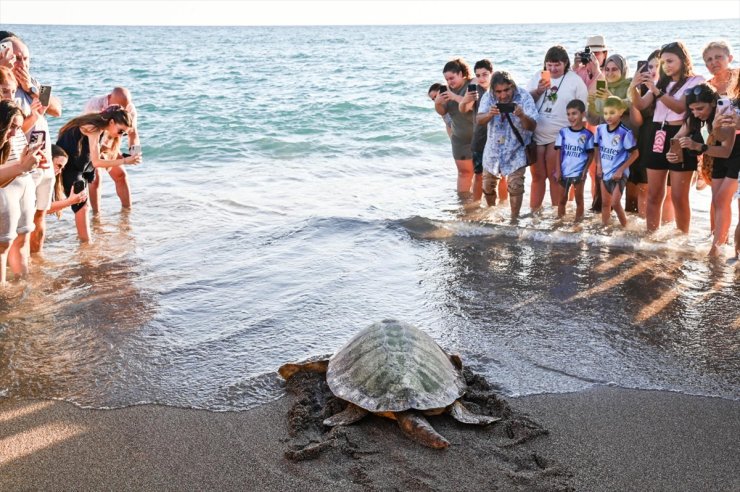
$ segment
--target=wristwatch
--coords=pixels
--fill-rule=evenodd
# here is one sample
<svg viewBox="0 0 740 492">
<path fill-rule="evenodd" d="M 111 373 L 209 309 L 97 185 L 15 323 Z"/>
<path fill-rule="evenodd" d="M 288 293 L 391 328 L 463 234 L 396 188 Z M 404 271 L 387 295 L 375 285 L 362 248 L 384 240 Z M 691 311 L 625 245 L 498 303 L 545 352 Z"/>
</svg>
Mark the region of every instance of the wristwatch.
<svg viewBox="0 0 740 492">
<path fill-rule="evenodd" d="M 699 151 L 698 150 L 697 155 L 700 155 L 707 151 L 709 147 L 707 144 L 702 144 Z"/>
<path fill-rule="evenodd" d="M 656 100 L 660 98 L 665 95 L 665 92 L 662 90 L 661 89 L 657 95 L 654 95 L 654 97 Z"/>
</svg>

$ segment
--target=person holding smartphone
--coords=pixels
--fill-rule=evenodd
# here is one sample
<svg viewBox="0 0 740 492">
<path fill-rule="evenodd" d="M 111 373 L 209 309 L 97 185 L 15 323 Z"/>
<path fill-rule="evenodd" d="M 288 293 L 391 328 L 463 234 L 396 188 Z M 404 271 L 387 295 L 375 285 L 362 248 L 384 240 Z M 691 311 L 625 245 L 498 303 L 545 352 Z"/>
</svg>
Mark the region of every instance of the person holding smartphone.
<svg viewBox="0 0 740 492">
<path fill-rule="evenodd" d="M 124 87 L 114 87 L 110 93 L 93 97 L 84 105 L 83 114 L 98 113 L 114 105 L 120 106 L 127 111 L 131 118 L 131 128 L 127 135 L 129 155 L 141 155 L 141 148 L 138 130 L 138 114 L 129 90 Z M 116 192 L 122 207 L 128 208 L 132 207 L 130 185 L 125 167 L 121 166 L 115 166 L 107 169 L 108 173 L 115 183 Z M 101 208 L 100 203 L 103 178 L 103 174 L 96 171 L 96 176 L 89 189 L 90 204 L 94 213 L 99 213 Z"/>
<path fill-rule="evenodd" d="M 19 38 L 10 38 L 9 40 L 14 48 L 16 63 L 14 67 L 14 73 L 17 79 L 25 82 L 19 85 L 15 98 L 15 103 L 23 110 L 25 118 L 22 131 L 27 135 L 34 133 L 43 134 L 43 161 L 32 174 L 36 189 L 34 220 L 35 229 L 30 236 L 30 253 L 37 253 L 42 250 L 45 238 L 45 222 L 46 212 L 51 205 L 53 192 L 54 174 L 51 164 L 51 141 L 48 122 L 46 118 L 47 113 L 58 117 L 61 113 L 61 102 L 53 96 L 48 97 L 48 101 L 42 101 L 39 97 L 42 86 L 30 76 L 30 53 L 26 45 Z"/>
<path fill-rule="evenodd" d="M 6 285 L 8 264 L 17 278 L 25 277 L 28 272 L 28 264 L 27 243 L 28 235 L 33 229 L 34 184 L 30 172 L 41 162 L 40 145 L 32 147 L 27 146 L 25 137 L 22 132 L 23 113 L 19 107 L 12 102 L 11 98 L 4 96 L 0 104 L 0 286 Z M 0 66 L 0 88 L 4 89 L 9 80 L 15 82 L 9 69 Z"/>
<path fill-rule="evenodd" d="M 682 157 L 672 150 L 667 153 L 667 161 L 676 164 L 689 156 L 704 155 L 708 166 L 711 157 L 713 228 L 713 243 L 709 253 L 710 256 L 719 256 L 721 246 L 727 243 L 732 216 L 731 207 L 733 196 L 737 190 L 740 167 L 740 145 L 736 145 L 735 131 L 715 127 L 715 120 L 719 114 L 718 106 L 719 96 L 712 86 L 703 83 L 685 91 L 688 110 L 683 124 L 675 137 L 684 151 Z M 719 144 L 705 145 L 700 131 L 705 125 L 710 133 L 719 135 Z"/>
<path fill-rule="evenodd" d="M 449 114 L 452 120 L 452 134 L 450 138 L 453 156 L 457 169 L 457 194 L 464 203 L 473 202 L 474 166 L 471 145 L 473 134 L 473 112 L 464 113 L 459 108 L 468 90 L 468 86 L 472 80 L 471 70 L 467 63 L 460 57 L 447 62 L 443 68 L 443 74 L 447 83 L 448 91 L 439 92 L 435 100 L 435 110 L 442 116 Z"/>
<path fill-rule="evenodd" d="M 131 129 L 132 119 L 126 110 L 118 106 L 111 106 L 102 112 L 82 115 L 71 120 L 60 129 L 57 144 L 68 154 L 68 162 L 62 172 L 62 177 L 65 194 L 69 197 L 75 183 L 83 180 L 90 184 L 95 178 L 95 169 L 106 168 L 125 165 L 134 165 L 141 162 L 141 155 L 121 156 L 114 159 L 103 159 L 100 142 L 106 132 L 110 135 L 123 136 Z M 87 201 L 72 205 L 72 209 L 75 213 L 75 219 L 78 235 L 81 241 L 86 242 L 90 240 L 90 233 Z"/>
<path fill-rule="evenodd" d="M 478 125 L 487 125 L 488 134 L 483 156 L 483 193 L 489 206 L 495 205 L 497 185 L 501 176 L 507 177 L 507 187 L 512 220 L 518 219 L 523 200 L 526 169 L 530 164 L 526 154 L 526 146 L 530 143 L 533 132 L 537 126 L 537 110 L 534 101 L 528 91 L 518 88 L 511 75 L 507 72 L 500 71 L 494 73 L 491 79 L 490 88 L 481 99 L 476 118 Z"/>
<path fill-rule="evenodd" d="M 661 225 L 661 214 L 666 188 L 666 180 L 670 175 L 672 201 L 674 206 L 676 226 L 684 233 L 688 233 L 690 228 L 691 209 L 689 202 L 689 195 L 693 174 L 697 169 L 697 160 L 692 158 L 686 159 L 681 163 L 675 163 L 667 160 L 670 139 L 675 137 L 683 124 L 686 112 L 686 91 L 704 82 L 704 78 L 694 74 L 692 61 L 687 48 L 681 41 L 675 41 L 662 46 L 660 53 L 661 73 L 657 83 L 651 78 L 643 76 L 639 82 L 647 87 L 648 91 L 641 98 L 633 99 L 633 104 L 640 111 L 654 104 L 655 108 L 652 121 L 650 144 L 650 150 L 647 154 L 645 163 L 648 174 L 648 195 L 646 207 L 647 230 L 651 232 L 657 230 Z"/>
<path fill-rule="evenodd" d="M 538 70 L 529 83 L 527 88 L 536 103 L 538 111 L 537 125 L 534 134 L 534 140 L 537 145 L 537 159 L 531 169 L 532 179 L 530 206 L 533 211 L 541 209 L 549 181 L 551 204 L 557 206 L 561 194 L 560 185 L 555 178 L 557 166 L 557 152 L 554 147 L 559 130 L 569 125 L 567 114 L 567 104 L 574 99 L 580 99 L 584 104 L 588 104 L 588 90 L 583 80 L 570 70 L 570 59 L 566 50 L 561 46 L 553 46 L 546 53 L 542 69 Z M 547 70 L 551 76 L 549 81 L 542 77 L 542 70 Z"/>
</svg>

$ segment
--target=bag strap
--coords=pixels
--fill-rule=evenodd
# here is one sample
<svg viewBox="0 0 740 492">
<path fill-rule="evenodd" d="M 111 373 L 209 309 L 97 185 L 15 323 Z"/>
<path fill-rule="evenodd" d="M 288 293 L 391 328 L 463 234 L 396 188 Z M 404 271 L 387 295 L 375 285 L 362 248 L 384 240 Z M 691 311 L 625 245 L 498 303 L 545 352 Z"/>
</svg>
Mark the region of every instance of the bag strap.
<svg viewBox="0 0 740 492">
<path fill-rule="evenodd" d="M 525 146 L 524 141 L 521 135 L 516 127 L 513 123 L 509 115 L 509 113 L 504 113 L 507 120 L 511 126 L 514 133 L 516 137 L 519 142 L 523 147 Z"/>
</svg>

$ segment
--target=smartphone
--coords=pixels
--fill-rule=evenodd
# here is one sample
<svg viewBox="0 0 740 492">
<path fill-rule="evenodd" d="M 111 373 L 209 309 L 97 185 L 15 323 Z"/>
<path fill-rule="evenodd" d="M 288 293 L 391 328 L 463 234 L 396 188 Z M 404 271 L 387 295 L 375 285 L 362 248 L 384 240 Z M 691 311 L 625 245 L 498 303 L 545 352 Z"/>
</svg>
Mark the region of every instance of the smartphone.
<svg viewBox="0 0 740 492">
<path fill-rule="evenodd" d="M 551 80 L 551 74 L 549 70 L 542 70 L 541 73 L 541 79 L 546 81 L 549 84 Z"/>
<path fill-rule="evenodd" d="M 476 92 L 477 90 L 477 85 L 472 83 L 470 84 L 468 84 L 468 92 Z"/>
<path fill-rule="evenodd" d="M 501 113 L 512 113 L 515 109 L 515 103 L 497 103 L 496 105 L 500 112 Z"/>
<path fill-rule="evenodd" d="M 439 93 L 442 93 L 447 92 L 447 88 L 448 89 L 446 85 L 442 85 L 439 90 Z"/>
<path fill-rule="evenodd" d="M 725 114 L 730 112 L 731 110 L 732 105 L 730 99 L 726 97 L 720 97 L 717 102 L 717 112 L 720 114 Z"/>
<path fill-rule="evenodd" d="M 637 63 L 637 72 L 640 73 L 644 73 L 648 72 L 649 68 L 648 67 L 648 61 L 646 60 L 639 60 Z"/>
<path fill-rule="evenodd" d="M 73 184 L 73 189 L 74 193 L 78 194 L 81 192 L 86 188 L 87 184 L 85 180 L 80 179 L 80 180 L 75 181 Z"/>
<path fill-rule="evenodd" d="M 141 145 L 132 145 L 129 149 L 130 154 L 133 155 L 140 155 L 142 152 Z"/>
<path fill-rule="evenodd" d="M 677 138 L 672 138 L 670 141 L 670 147 L 669 152 L 676 154 L 678 158 L 678 162 L 681 163 L 683 162 L 683 150 L 680 144 L 680 140 Z"/>
<path fill-rule="evenodd" d="M 597 80 L 596 83 L 596 89 L 599 90 L 605 90 L 606 88 L 606 80 Z"/>
<path fill-rule="evenodd" d="M 12 53 L 13 51 L 13 47 L 11 42 L 9 41 L 4 42 L 0 43 L 0 52 L 2 52 L 8 50 Z"/>
<path fill-rule="evenodd" d="M 45 107 L 49 105 L 52 88 L 51 86 L 43 85 L 40 88 L 39 96 L 39 100 L 41 104 Z"/>
<path fill-rule="evenodd" d="M 36 130 L 31 132 L 29 140 L 29 145 L 32 146 L 38 143 L 45 143 L 46 139 L 46 132 L 44 131 Z"/>
</svg>

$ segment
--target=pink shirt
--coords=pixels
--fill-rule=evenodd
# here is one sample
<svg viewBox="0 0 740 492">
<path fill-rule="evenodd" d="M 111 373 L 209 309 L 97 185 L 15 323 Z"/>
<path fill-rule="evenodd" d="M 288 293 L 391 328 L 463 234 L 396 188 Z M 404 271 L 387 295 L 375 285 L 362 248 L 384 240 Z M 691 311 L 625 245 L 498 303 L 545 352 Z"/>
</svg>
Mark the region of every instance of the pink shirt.
<svg viewBox="0 0 740 492">
<path fill-rule="evenodd" d="M 663 103 L 663 99 L 670 97 L 679 100 L 684 95 L 684 91 L 706 81 L 703 76 L 693 76 L 688 78 L 684 84 L 674 95 L 670 96 L 670 90 L 672 89 L 676 82 L 670 82 L 665 90 L 666 94 L 657 100 L 656 106 L 653 118 L 653 122 L 661 123 L 675 121 L 682 121 L 685 116 L 686 112 L 677 113 L 671 110 Z"/>
</svg>

